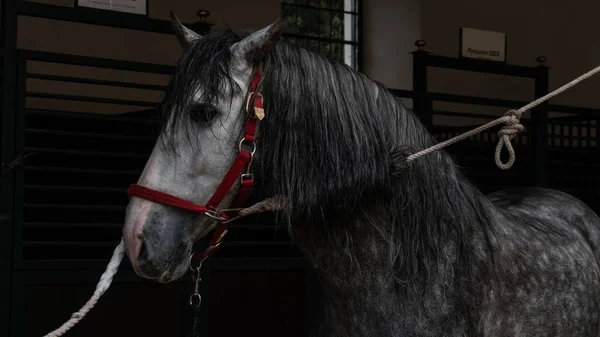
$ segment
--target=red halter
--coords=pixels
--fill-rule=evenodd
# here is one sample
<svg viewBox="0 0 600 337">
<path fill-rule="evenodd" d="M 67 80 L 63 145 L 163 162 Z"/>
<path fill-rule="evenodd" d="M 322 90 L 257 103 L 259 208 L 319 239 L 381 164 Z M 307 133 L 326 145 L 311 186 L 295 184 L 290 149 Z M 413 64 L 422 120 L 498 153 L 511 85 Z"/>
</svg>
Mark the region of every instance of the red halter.
<svg viewBox="0 0 600 337">
<path fill-rule="evenodd" d="M 127 191 L 128 195 L 140 197 L 150 201 L 172 206 L 193 212 L 204 214 L 220 222 L 216 229 L 207 249 L 201 253 L 194 253 L 190 258 L 201 261 L 211 256 L 221 244 L 223 238 L 227 232 L 227 223 L 235 219 L 229 213 L 237 211 L 249 195 L 253 186 L 253 176 L 250 170 L 254 153 L 256 149 L 255 138 L 258 120 L 264 116 L 262 94 L 256 93 L 262 74 L 259 66 L 251 83 L 246 109 L 248 113 L 248 104 L 254 95 L 254 113 L 250 114 L 245 126 L 245 133 L 239 144 L 239 153 L 232 166 L 211 198 L 206 205 L 199 205 L 172 195 L 136 184 L 132 184 Z M 218 210 L 219 206 L 238 178 L 241 180 L 241 187 L 230 208 Z M 244 149 L 244 144 L 250 146 L 251 151 Z M 246 172 L 242 172 L 246 166 Z"/>
</svg>

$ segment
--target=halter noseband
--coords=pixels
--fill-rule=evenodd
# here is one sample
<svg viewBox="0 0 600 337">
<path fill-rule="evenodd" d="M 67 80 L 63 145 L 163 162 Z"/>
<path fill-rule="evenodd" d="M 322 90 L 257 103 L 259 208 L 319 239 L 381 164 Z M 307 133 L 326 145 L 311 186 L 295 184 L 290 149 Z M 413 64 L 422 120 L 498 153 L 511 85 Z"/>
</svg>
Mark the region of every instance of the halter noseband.
<svg viewBox="0 0 600 337">
<path fill-rule="evenodd" d="M 207 249 L 201 253 L 194 253 L 190 258 L 201 262 L 213 255 L 222 242 L 223 238 L 227 232 L 227 224 L 233 220 L 237 219 L 237 215 L 232 217 L 230 213 L 238 211 L 251 192 L 254 182 L 251 167 L 253 157 L 256 150 L 255 138 L 258 120 L 264 116 L 262 95 L 256 92 L 262 75 L 260 67 L 258 67 L 250 86 L 250 93 L 247 99 L 246 108 L 247 113 L 250 101 L 254 96 L 254 112 L 250 113 L 244 128 L 244 135 L 239 144 L 239 152 L 233 164 L 219 186 L 206 205 L 199 205 L 169 194 L 136 184 L 132 184 L 127 190 L 128 196 L 135 196 L 158 203 L 172 206 L 208 216 L 219 222 Z M 240 189 L 230 208 L 218 210 L 218 207 L 238 179 L 242 182 Z M 250 147 L 250 152 L 244 148 L 244 144 Z"/>
</svg>

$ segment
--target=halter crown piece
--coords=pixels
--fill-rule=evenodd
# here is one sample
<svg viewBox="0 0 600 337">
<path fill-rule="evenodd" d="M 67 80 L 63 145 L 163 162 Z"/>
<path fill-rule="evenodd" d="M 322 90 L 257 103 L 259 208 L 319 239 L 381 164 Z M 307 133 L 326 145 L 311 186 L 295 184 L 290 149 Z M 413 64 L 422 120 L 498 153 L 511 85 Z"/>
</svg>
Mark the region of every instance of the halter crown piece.
<svg viewBox="0 0 600 337">
<path fill-rule="evenodd" d="M 218 221 L 218 223 L 208 247 L 204 252 L 193 254 L 189 259 L 198 261 L 199 265 L 206 259 L 213 255 L 222 242 L 223 238 L 227 232 L 227 224 L 239 217 L 232 214 L 238 211 L 249 195 L 254 185 L 253 175 L 251 171 L 252 160 L 256 149 L 255 139 L 258 121 L 264 117 L 263 98 L 257 91 L 262 75 L 260 67 L 258 67 L 251 83 L 250 90 L 247 100 L 246 109 L 249 116 L 244 127 L 244 135 L 239 144 L 239 152 L 233 164 L 219 186 L 206 205 L 200 205 L 163 192 L 136 184 L 132 184 L 127 190 L 128 196 L 135 196 L 158 203 L 172 206 L 192 212 L 203 214 Z M 224 209 L 218 207 L 236 182 L 240 178 L 240 189 L 230 208 Z M 249 103 L 254 97 L 253 114 L 249 110 Z"/>
</svg>

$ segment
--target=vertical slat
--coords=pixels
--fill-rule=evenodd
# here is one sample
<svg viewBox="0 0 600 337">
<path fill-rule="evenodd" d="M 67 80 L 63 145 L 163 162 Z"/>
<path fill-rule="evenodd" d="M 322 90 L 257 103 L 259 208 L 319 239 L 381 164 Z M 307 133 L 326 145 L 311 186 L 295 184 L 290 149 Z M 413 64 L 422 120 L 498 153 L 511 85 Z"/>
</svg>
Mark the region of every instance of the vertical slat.
<svg viewBox="0 0 600 337">
<path fill-rule="evenodd" d="M 432 110 L 428 110 L 428 106 L 432 104 L 428 102 L 427 93 L 428 89 L 427 82 L 427 57 L 428 53 L 422 50 L 413 51 L 413 90 L 415 93 L 415 97 L 413 101 L 414 111 L 428 130 L 431 130 L 433 122 Z"/>
<path fill-rule="evenodd" d="M 533 151 L 533 176 L 532 178 L 536 186 L 545 187 L 548 185 L 548 146 L 547 137 L 548 109 L 548 103 L 546 102 L 532 109 L 531 113 L 532 133 L 532 139 L 531 148 Z M 540 98 L 548 93 L 548 67 L 540 64 L 537 68 L 537 74 L 535 80 L 535 97 Z"/>
<path fill-rule="evenodd" d="M 15 70 L 17 25 L 16 4 L 17 0 L 4 0 L 0 3 L 2 7 L 2 40 L 4 44 L 2 96 L 2 114 L 0 120 L 0 163 L 7 163 L 14 159 L 15 154 L 14 143 L 15 132 L 14 128 L 15 108 L 15 96 L 16 68 Z M 14 180 L 11 174 L 2 179 L 0 195 L 0 337 L 10 337 L 11 323 L 13 314 L 11 309 L 12 263 L 13 212 L 13 200 Z"/>
<path fill-rule="evenodd" d="M 25 147 L 24 143 L 25 117 L 26 67 L 26 61 L 22 54 L 17 53 L 16 71 L 17 69 L 16 93 L 15 142 L 15 148 L 17 153 L 23 153 Z M 15 185 L 14 190 L 14 219 L 13 248 L 14 252 L 13 256 L 15 265 L 19 264 L 22 260 L 22 254 L 23 218 L 24 188 L 24 180 L 23 167 L 21 167 L 14 172 Z"/>
<path fill-rule="evenodd" d="M 589 121 L 586 120 L 582 122 L 581 134 L 582 140 L 581 138 L 581 143 L 582 147 L 588 148 L 589 146 Z"/>
</svg>

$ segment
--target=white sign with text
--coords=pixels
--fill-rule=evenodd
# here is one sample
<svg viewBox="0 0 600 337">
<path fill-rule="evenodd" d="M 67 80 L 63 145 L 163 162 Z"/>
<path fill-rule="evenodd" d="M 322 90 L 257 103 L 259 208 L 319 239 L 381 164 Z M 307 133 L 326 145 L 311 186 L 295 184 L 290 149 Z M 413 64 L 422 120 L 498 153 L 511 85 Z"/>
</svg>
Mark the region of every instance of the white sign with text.
<svg viewBox="0 0 600 337">
<path fill-rule="evenodd" d="M 98 9 L 110 10 L 129 13 L 147 15 L 147 0 L 78 0 L 77 4 L 82 7 L 86 7 Z"/>
<path fill-rule="evenodd" d="M 461 35 L 460 39 L 461 47 L 461 57 L 483 59 L 495 61 L 506 62 L 506 34 L 504 33 L 488 31 L 470 28 L 461 28 Z"/>
</svg>

